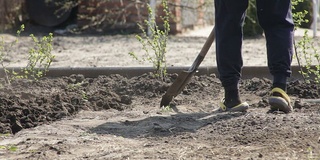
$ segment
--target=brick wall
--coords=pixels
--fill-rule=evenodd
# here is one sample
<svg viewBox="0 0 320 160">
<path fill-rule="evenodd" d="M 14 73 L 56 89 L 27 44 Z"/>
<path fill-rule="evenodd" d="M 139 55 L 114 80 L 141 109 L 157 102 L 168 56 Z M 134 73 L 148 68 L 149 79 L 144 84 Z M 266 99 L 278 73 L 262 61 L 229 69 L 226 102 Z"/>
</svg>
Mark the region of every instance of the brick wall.
<svg viewBox="0 0 320 160">
<path fill-rule="evenodd" d="M 78 26 L 85 28 L 92 28 L 100 30 L 113 30 L 122 29 L 129 30 L 134 32 L 139 30 L 137 23 L 143 23 L 143 21 L 148 19 L 148 14 L 147 5 L 149 2 L 149 0 L 82 0 L 78 7 Z M 185 28 L 196 25 L 204 25 L 205 23 L 203 19 L 203 10 L 200 8 L 195 8 L 196 16 L 193 21 L 189 21 L 187 25 L 183 23 L 183 19 L 188 19 L 188 17 L 182 17 L 185 9 L 181 5 L 183 0 L 169 0 L 169 9 L 171 13 L 173 18 L 170 19 L 171 34 L 181 33 Z M 161 0 L 157 0 L 157 5 L 156 9 L 157 15 L 156 21 L 162 24 L 159 15 L 164 15 L 163 10 L 161 6 Z M 204 0 L 197 0 L 196 5 L 204 3 Z"/>
</svg>

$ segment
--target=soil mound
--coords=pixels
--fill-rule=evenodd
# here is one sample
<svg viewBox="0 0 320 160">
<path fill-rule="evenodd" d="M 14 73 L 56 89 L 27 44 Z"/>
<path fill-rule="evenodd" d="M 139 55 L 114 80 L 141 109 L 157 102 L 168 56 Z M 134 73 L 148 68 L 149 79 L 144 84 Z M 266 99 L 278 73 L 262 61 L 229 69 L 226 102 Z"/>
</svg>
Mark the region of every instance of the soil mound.
<svg viewBox="0 0 320 160">
<path fill-rule="evenodd" d="M 140 76 L 128 78 L 119 75 L 101 76 L 94 78 L 88 78 L 81 75 L 76 75 L 54 78 L 43 78 L 37 81 L 33 81 L 21 79 L 13 81 L 11 85 L 3 86 L 0 90 L 0 133 L 11 133 L 16 134 L 25 129 L 51 124 L 69 117 L 76 117 L 80 111 L 104 111 L 112 113 L 121 112 L 121 116 L 126 115 L 127 120 L 118 123 L 112 122 L 89 128 L 86 133 L 98 135 L 114 135 L 132 139 L 142 138 L 152 142 L 151 147 L 162 141 L 169 147 L 186 144 L 192 146 L 191 142 L 210 144 L 211 152 L 207 152 L 205 147 L 186 157 L 195 158 L 201 156 L 208 158 L 222 158 L 229 156 L 245 158 L 241 151 L 229 147 L 234 146 L 241 146 L 245 153 L 252 153 L 247 155 L 262 157 L 267 159 L 274 156 L 291 156 L 292 151 L 298 154 L 294 156 L 304 159 L 308 154 L 305 149 L 311 148 L 314 153 L 320 154 L 319 136 L 320 130 L 320 108 L 316 101 L 319 96 L 318 87 L 314 84 L 307 84 L 301 81 L 291 81 L 288 86 L 288 94 L 293 99 L 294 113 L 286 114 L 277 111 L 270 113 L 267 100 L 272 82 L 268 79 L 255 78 L 242 80 L 240 89 L 243 100 L 250 103 L 251 107 L 247 113 L 222 113 L 217 110 L 219 102 L 223 94 L 220 82 L 214 75 L 206 76 L 195 76 L 182 92 L 170 103 L 173 110 L 169 115 L 159 109 L 160 99 L 177 76 L 177 74 L 172 74 L 164 81 L 154 78 L 152 74 L 144 74 Z M 156 152 L 147 154 L 153 158 L 173 158 L 177 155 L 172 152 L 166 155 Z M 263 149 L 256 148 L 259 152 L 254 152 L 250 146 L 263 147 Z M 142 115 L 150 115 L 141 120 L 132 120 L 138 118 Z M 57 158 L 54 156 L 50 157 L 42 155 L 42 158 Z M 96 158 L 101 156 L 96 155 L 89 158 Z M 144 157 L 129 156 L 140 159 Z M 228 149 L 220 145 L 229 146 Z M 139 111 L 138 115 L 134 114 Z M 270 151 L 275 154 L 271 155 Z"/>
</svg>

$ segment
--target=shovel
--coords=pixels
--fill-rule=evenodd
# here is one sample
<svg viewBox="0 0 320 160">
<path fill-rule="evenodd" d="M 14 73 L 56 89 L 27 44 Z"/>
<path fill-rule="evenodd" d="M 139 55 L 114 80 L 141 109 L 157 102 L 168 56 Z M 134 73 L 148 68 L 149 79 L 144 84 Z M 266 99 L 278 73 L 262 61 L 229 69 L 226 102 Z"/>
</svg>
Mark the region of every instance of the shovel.
<svg viewBox="0 0 320 160">
<path fill-rule="evenodd" d="M 203 60 L 211 46 L 215 38 L 214 32 L 215 30 L 215 28 L 213 28 L 210 34 L 202 48 L 200 52 L 193 63 L 191 67 L 186 71 L 182 71 L 178 76 L 171 86 L 169 87 L 167 91 L 162 97 L 160 105 L 160 108 L 164 106 L 168 106 L 171 101 L 172 101 L 173 97 L 177 96 L 184 88 L 189 82 L 191 79 L 191 78 L 196 72 L 199 66 Z"/>
</svg>

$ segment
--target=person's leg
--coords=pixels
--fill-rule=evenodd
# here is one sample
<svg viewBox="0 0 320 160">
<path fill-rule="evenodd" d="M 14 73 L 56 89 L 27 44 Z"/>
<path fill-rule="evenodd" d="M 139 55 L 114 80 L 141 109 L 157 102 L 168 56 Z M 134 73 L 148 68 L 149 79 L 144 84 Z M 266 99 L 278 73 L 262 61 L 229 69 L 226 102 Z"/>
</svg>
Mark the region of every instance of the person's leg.
<svg viewBox="0 0 320 160">
<path fill-rule="evenodd" d="M 292 17 L 291 6 L 291 0 L 257 0 L 257 11 L 259 22 L 265 33 L 267 44 L 267 51 L 268 65 L 270 72 L 273 76 L 273 85 L 272 87 L 275 91 L 273 96 L 286 97 L 281 99 L 276 97 L 271 100 L 271 103 L 269 98 L 269 104 L 276 102 L 277 103 L 281 101 L 281 105 L 276 104 L 278 109 L 284 110 L 286 112 L 292 109 L 290 105 L 290 101 L 285 93 L 286 89 L 287 77 L 290 77 L 291 73 L 291 64 L 293 52 L 293 37 L 294 25 Z"/>
<path fill-rule="evenodd" d="M 241 103 L 239 96 L 238 88 L 238 84 L 241 77 L 241 71 L 243 64 L 241 52 L 242 41 L 243 37 L 242 29 L 245 16 L 245 12 L 248 6 L 248 0 L 215 0 L 215 24 L 216 46 L 216 57 L 217 65 L 219 73 L 219 77 L 225 90 L 225 104 L 227 107 L 231 107 Z"/>
<path fill-rule="evenodd" d="M 259 20 L 260 26 L 264 29 L 267 43 L 267 51 L 268 65 L 270 72 L 274 77 L 273 82 L 274 87 L 278 87 L 286 91 L 286 83 L 287 77 L 290 77 L 291 73 L 291 64 L 293 52 L 293 37 L 294 25 L 292 17 L 291 6 L 291 0 L 257 0 L 257 12 Z"/>
</svg>

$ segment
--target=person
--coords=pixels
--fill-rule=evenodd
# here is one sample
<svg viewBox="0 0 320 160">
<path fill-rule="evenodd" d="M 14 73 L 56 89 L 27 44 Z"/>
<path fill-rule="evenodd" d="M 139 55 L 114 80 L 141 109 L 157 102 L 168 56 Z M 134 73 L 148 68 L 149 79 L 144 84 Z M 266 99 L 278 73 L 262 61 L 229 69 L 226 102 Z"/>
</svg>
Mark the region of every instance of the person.
<svg viewBox="0 0 320 160">
<path fill-rule="evenodd" d="M 271 93 L 269 99 L 271 110 L 279 110 L 288 113 L 293 110 L 290 101 L 290 99 L 286 92 L 287 86 L 287 78 L 291 76 L 291 64 L 293 52 L 293 39 L 294 25 L 291 8 L 291 0 L 256 0 L 256 4 L 258 21 L 264 32 L 266 40 L 268 67 L 272 77 L 273 75 Z M 215 24 L 216 46 L 216 58 L 219 75 L 220 80 L 224 89 L 224 98 L 221 102 L 220 106 L 223 111 L 246 111 L 249 107 L 248 103 L 241 101 L 239 93 L 239 82 L 241 78 L 241 70 L 243 66 L 243 63 L 241 50 L 243 37 L 243 33 L 242 29 L 244 22 L 248 5 L 248 0 L 214 0 L 215 10 Z"/>
</svg>

